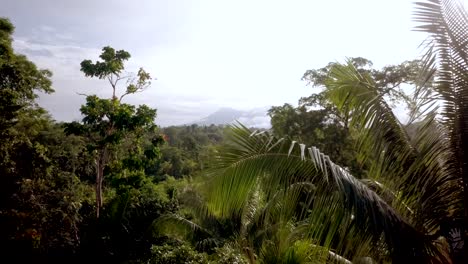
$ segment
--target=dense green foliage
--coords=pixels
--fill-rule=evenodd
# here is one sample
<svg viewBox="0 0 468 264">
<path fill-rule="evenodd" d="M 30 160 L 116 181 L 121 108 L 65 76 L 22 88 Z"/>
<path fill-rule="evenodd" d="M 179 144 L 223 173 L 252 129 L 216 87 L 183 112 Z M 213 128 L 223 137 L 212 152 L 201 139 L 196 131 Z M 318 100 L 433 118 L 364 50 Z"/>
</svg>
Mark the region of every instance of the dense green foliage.
<svg viewBox="0 0 468 264">
<path fill-rule="evenodd" d="M 1 47 L 0 72 L 1 76 L 0 159 L 1 182 L 0 235 L 2 251 L 5 257 L 28 263 L 33 260 L 47 263 L 57 261 L 77 262 L 86 261 L 122 262 L 128 260 L 155 259 L 151 245 L 164 245 L 165 238 L 153 236 L 152 223 L 162 215 L 178 212 L 180 204 L 179 194 L 188 184 L 187 180 L 198 173 L 213 152 L 213 146 L 223 141 L 223 127 L 173 127 L 162 130 L 155 125 L 156 110 L 143 105 L 138 107 L 120 102 L 124 96 L 142 91 L 150 86 L 150 75 L 142 69 L 126 83 L 125 92 L 117 100 L 118 82 L 124 78 L 119 75 L 124 69 L 124 61 L 130 58 L 130 53 L 105 47 L 100 61 L 93 64 L 89 59 L 82 62 L 82 70 L 87 76 L 107 79 L 111 85 L 113 93 L 110 99 L 89 95 L 81 109 L 83 116 L 82 122 L 58 123 L 52 120 L 46 112 L 35 103 L 37 91 L 53 93 L 50 71 L 40 70 L 24 56 L 15 53 L 11 45 L 12 24 L 7 19 L 0 19 Z M 101 208 L 98 219 L 95 211 Z M 195 249 L 186 248 L 189 253 Z"/>
<path fill-rule="evenodd" d="M 272 107 L 269 112 L 272 129 L 258 131 L 238 124 L 227 127 L 190 125 L 161 128 L 156 125 L 157 110 L 144 105 L 137 106 L 121 102 L 125 97 L 144 91 L 151 86 L 151 75 L 141 67 L 136 74 L 124 74 L 125 62 L 132 57 L 127 51 L 104 47 L 99 61 L 83 60 L 80 67 L 85 76 L 109 82 L 112 94 L 108 99 L 89 94 L 80 109 L 83 119 L 79 122 L 57 123 L 36 102 L 38 92 L 52 93 L 51 71 L 39 69 L 24 56 L 15 53 L 12 46 L 13 25 L 6 19 L 0 18 L 0 244 L 4 258 L 19 263 L 201 263 L 345 263 L 465 263 L 468 258 L 468 175 L 467 142 L 468 124 L 468 65 L 467 61 L 468 17 L 465 10 L 451 1 L 428 0 L 417 4 L 416 20 L 421 23 L 420 30 L 430 34 L 430 45 L 424 58 L 376 69 L 366 58 L 350 58 L 344 63 L 330 63 L 322 68 L 306 71 L 302 79 L 319 91 L 299 100 L 298 107 L 288 104 Z M 393 107 L 399 104 L 405 104 L 410 120 L 405 125 L 396 117 Z"/>
<path fill-rule="evenodd" d="M 162 157 L 156 167 L 159 175 L 170 175 L 179 178 L 186 176 L 191 176 L 195 175 L 203 169 L 210 163 L 210 159 L 214 154 L 216 150 L 215 146 L 220 145 L 224 139 L 224 133 L 225 127 L 212 125 L 210 126 L 202 126 L 192 125 L 188 126 L 173 126 L 160 129 L 168 143 L 161 147 Z"/>
</svg>

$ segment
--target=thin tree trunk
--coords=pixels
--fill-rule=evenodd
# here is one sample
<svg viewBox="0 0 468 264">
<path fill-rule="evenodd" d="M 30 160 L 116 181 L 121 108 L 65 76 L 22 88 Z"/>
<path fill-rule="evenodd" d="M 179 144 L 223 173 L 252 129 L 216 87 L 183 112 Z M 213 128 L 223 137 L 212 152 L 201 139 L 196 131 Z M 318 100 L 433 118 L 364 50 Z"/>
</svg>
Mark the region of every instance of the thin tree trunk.
<svg viewBox="0 0 468 264">
<path fill-rule="evenodd" d="M 96 217 L 98 218 L 100 217 L 100 213 L 102 206 L 102 183 L 103 173 L 102 166 L 99 166 L 96 181 Z"/>
<path fill-rule="evenodd" d="M 96 218 L 99 218 L 103 203 L 102 194 L 102 187 L 104 175 L 104 165 L 105 165 L 104 161 L 105 151 L 106 153 L 105 149 L 97 158 L 96 165 L 96 184 L 95 188 L 96 196 Z"/>
<path fill-rule="evenodd" d="M 96 161 L 96 178 L 95 187 L 96 205 L 96 218 L 99 218 L 100 214 L 100 203 L 101 205 L 100 196 L 101 198 L 100 193 L 100 158 L 98 157 Z"/>
</svg>

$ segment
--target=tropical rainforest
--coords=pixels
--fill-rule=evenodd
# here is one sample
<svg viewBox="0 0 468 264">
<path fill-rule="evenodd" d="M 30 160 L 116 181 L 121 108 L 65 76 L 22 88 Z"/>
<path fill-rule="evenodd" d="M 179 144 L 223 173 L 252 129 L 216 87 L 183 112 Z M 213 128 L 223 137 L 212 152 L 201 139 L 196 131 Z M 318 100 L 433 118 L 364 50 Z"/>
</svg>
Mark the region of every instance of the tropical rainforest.
<svg viewBox="0 0 468 264">
<path fill-rule="evenodd" d="M 368 58 L 352 57 L 316 69 L 304 70 L 303 81 L 311 87 L 311 95 L 298 99 L 298 106 L 287 104 L 270 108 L 271 129 L 254 129 L 241 124 L 200 126 L 194 125 L 157 127 L 157 111 L 146 105 L 137 106 L 125 103 L 126 98 L 143 93 L 153 85 L 150 73 L 141 67 L 135 74 L 124 74 L 125 64 L 132 56 L 126 51 L 106 46 L 97 60 L 84 58 L 80 65 L 83 76 L 106 80 L 110 96 L 85 95 L 85 103 L 80 107 L 81 121 L 58 122 L 38 104 L 38 97 L 54 92 L 51 71 L 39 68 L 25 56 L 15 52 L 12 46 L 14 26 L 7 18 L 0 18 L 0 244 L 2 263 L 239 263 L 468 263 L 468 140 L 468 14 L 458 2 L 447 0 L 428 0 L 416 4 L 414 18 L 420 25 L 415 29 L 427 35 L 423 57 L 376 69 Z M 405 123 L 394 111 L 396 105 L 406 106 Z"/>
</svg>

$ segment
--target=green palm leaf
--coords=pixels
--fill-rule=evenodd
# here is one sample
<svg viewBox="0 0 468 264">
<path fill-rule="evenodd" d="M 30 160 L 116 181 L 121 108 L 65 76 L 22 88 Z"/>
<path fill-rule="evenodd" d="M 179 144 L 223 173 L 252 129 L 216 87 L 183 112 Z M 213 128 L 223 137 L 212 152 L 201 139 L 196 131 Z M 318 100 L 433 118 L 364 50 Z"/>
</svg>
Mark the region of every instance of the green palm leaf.
<svg viewBox="0 0 468 264">
<path fill-rule="evenodd" d="M 330 98 L 342 111 L 347 111 L 351 117 L 350 128 L 358 143 L 358 151 L 370 168 L 368 174 L 371 179 L 381 182 L 399 196 L 391 205 L 405 216 L 420 232 L 433 234 L 439 229 L 439 225 L 449 214 L 450 205 L 459 203 L 461 196 L 457 174 L 448 164 L 449 143 L 443 130 L 435 119 L 435 113 L 431 112 L 426 115 L 425 119 L 417 124 L 416 138 L 410 139 L 404 127 L 396 117 L 370 78 L 359 73 L 357 69 L 351 64 L 335 66 L 331 71 L 331 75 L 327 82 L 327 87 Z"/>
<path fill-rule="evenodd" d="M 443 106 L 439 114 L 446 144 L 445 154 L 443 166 L 450 169 L 451 174 L 459 179 L 461 183 L 460 190 L 467 190 L 468 184 L 468 137 L 468 103 L 468 57 L 468 15 L 465 9 L 457 1 L 441 0 L 431 0 L 417 3 L 417 10 L 415 14 L 415 19 L 421 25 L 416 29 L 429 34 L 428 41 L 429 45 L 426 55 L 425 64 L 426 76 L 430 76 L 434 81 L 433 89 L 421 88 L 423 94 L 431 94 L 432 100 Z M 465 212 L 455 212 L 454 218 L 464 217 L 465 233 L 468 227 L 468 192 L 463 191 L 463 205 L 456 208 Z"/>
<path fill-rule="evenodd" d="M 335 164 L 325 155 L 315 148 L 307 148 L 303 145 L 284 139 L 276 139 L 267 133 L 252 134 L 246 127 L 239 125 L 232 128 L 232 144 L 224 149 L 220 154 L 217 171 L 213 181 L 213 187 L 209 201 L 212 209 L 221 215 L 228 215 L 241 211 L 246 205 L 248 195 L 255 186 L 255 182 L 261 182 L 263 186 L 267 186 L 266 191 L 267 202 L 276 190 L 289 186 L 295 182 L 303 182 L 307 181 L 318 187 L 315 192 L 324 197 L 336 197 L 340 201 L 332 200 L 314 204 L 316 211 L 327 212 L 326 208 L 338 204 L 338 207 L 330 212 L 341 212 L 341 218 L 333 219 L 335 223 L 346 223 L 351 219 L 356 228 L 371 233 L 375 243 L 380 243 L 382 236 L 393 260 L 408 259 L 426 260 L 436 256 L 437 252 L 431 245 L 430 240 L 412 226 L 379 196 L 365 185 L 351 175 L 344 169 Z M 338 232 L 338 224 L 333 232 L 329 226 L 321 226 L 322 230 L 314 231 L 316 236 L 325 234 L 325 244 L 331 245 L 333 236 Z M 292 203 L 284 206 L 292 208 L 297 207 L 293 198 Z M 416 252 L 426 252 L 423 256 L 414 254 Z"/>
</svg>

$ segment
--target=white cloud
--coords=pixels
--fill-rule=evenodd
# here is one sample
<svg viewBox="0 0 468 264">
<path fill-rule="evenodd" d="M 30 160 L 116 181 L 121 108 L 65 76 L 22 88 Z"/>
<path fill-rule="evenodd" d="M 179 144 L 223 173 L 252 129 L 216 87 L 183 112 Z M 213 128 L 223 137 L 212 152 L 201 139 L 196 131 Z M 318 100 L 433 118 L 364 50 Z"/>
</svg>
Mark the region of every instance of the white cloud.
<svg viewBox="0 0 468 264">
<path fill-rule="evenodd" d="M 51 69 L 54 73 L 55 78 L 73 81 L 80 78 L 81 74 L 79 70 L 80 68 L 79 64 L 84 58 L 93 57 L 99 54 L 100 50 L 80 47 L 78 45 L 60 44 L 61 43 L 53 44 L 49 44 L 39 43 L 27 38 L 15 38 L 13 45 L 17 52 L 27 55 L 29 59 L 35 62 L 39 67 Z"/>
<path fill-rule="evenodd" d="M 418 57 L 417 46 L 425 36 L 410 31 L 414 26 L 410 16 L 415 7 L 407 0 L 398 0 L 385 2 L 368 0 L 358 1 L 333 0 L 327 1 L 254 1 L 242 0 L 231 2 L 212 0 L 189 1 L 185 0 L 163 1 L 145 0 L 136 4 L 126 1 L 96 1 L 86 0 L 67 3 L 57 0 L 32 1 L 19 0 L 9 2 L 5 9 L 6 15 L 11 15 L 19 33 L 15 37 L 15 47 L 42 67 L 49 68 L 53 71 L 56 94 L 42 97 L 41 102 L 59 119 L 75 118 L 83 98 L 75 94 L 97 91 L 104 95 L 110 92 L 105 82 L 84 78 L 79 69 L 79 63 L 84 59 L 97 59 L 102 46 L 110 45 L 118 49 L 128 50 L 133 56 L 128 64 L 130 71 L 142 66 L 158 79 L 148 91 L 128 98 L 129 103 L 145 103 L 158 108 L 160 122 L 166 124 L 187 122 L 199 119 L 222 105 L 244 110 L 264 105 L 281 105 L 285 102 L 295 104 L 300 97 L 308 95 L 313 91 L 299 80 L 305 70 L 321 67 L 332 61 L 342 61 L 347 56 L 360 56 L 372 59 L 377 67 Z"/>
</svg>

